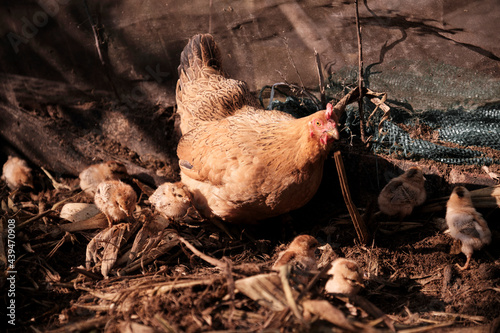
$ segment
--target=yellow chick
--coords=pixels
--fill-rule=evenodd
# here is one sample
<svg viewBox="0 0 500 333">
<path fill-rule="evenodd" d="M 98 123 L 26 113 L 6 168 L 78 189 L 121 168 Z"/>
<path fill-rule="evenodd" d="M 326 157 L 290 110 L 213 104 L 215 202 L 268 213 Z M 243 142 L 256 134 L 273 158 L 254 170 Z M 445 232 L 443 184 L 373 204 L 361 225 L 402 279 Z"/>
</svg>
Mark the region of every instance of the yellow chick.
<svg viewBox="0 0 500 333">
<path fill-rule="evenodd" d="M 332 263 L 332 267 L 328 270 L 327 275 L 331 275 L 325 286 L 325 290 L 327 293 L 338 294 L 342 294 L 350 297 L 356 295 L 363 286 L 363 279 L 364 273 L 356 262 L 352 260 L 344 258 L 338 258 Z"/>
<path fill-rule="evenodd" d="M 1 178 L 5 181 L 10 190 L 14 190 L 23 186 L 34 188 L 33 183 L 32 177 L 31 170 L 25 161 L 17 157 L 9 156 L 7 162 L 3 166 L 3 173 Z"/>
<path fill-rule="evenodd" d="M 80 188 L 86 193 L 91 196 L 94 196 L 96 191 L 97 187 L 101 182 L 111 180 L 118 180 L 128 176 L 126 168 L 122 163 L 115 161 L 108 161 L 103 163 L 92 165 L 83 170 L 79 175 L 80 181 Z"/>
<path fill-rule="evenodd" d="M 477 212 L 473 206 L 470 193 L 464 186 L 456 186 L 453 190 L 447 203 L 446 217 L 445 217 L 451 236 L 455 239 L 460 240 L 462 244 L 461 251 L 466 255 L 467 259 L 464 266 L 457 265 L 461 270 L 465 270 L 469 268 L 470 260 L 474 250 L 479 250 L 485 245 L 491 243 L 491 233 L 486 222 L 483 218 L 481 214 Z"/>
<path fill-rule="evenodd" d="M 317 270 L 317 264 L 315 255 L 315 251 L 319 244 L 315 237 L 308 235 L 299 235 L 292 241 L 286 250 L 281 252 L 278 257 L 271 270 L 279 271 L 280 267 L 289 263 L 300 271 L 308 271 Z M 306 284 L 308 281 L 308 277 L 304 276 L 303 278 L 299 278 L 299 282 Z"/>
<path fill-rule="evenodd" d="M 167 218 L 179 218 L 185 216 L 191 206 L 191 195 L 184 184 L 180 182 L 172 183 L 167 182 L 158 187 L 155 191 L 149 198 L 150 203 L 155 207 L 158 212 Z"/>
<path fill-rule="evenodd" d="M 124 219 L 132 214 L 135 209 L 137 199 L 137 195 L 131 186 L 120 181 L 114 180 L 101 182 L 97 187 L 94 199 L 96 206 L 106 215 L 110 228 L 114 222 L 117 222 Z"/>
<path fill-rule="evenodd" d="M 401 220 L 412 213 L 414 207 L 423 204 L 426 198 L 426 192 L 424 186 L 425 178 L 421 169 L 417 167 L 413 167 L 409 169 L 402 175 L 392 179 L 382 190 L 378 198 L 379 207 L 382 213 L 391 216 L 396 216 Z"/>
</svg>

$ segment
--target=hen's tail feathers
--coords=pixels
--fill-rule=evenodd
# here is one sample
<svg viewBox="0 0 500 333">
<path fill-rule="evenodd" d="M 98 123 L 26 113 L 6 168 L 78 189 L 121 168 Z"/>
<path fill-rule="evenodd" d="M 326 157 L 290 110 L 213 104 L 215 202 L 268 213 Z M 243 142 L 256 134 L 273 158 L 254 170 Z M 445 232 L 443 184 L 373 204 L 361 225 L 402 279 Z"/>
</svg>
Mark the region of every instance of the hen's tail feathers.
<svg viewBox="0 0 500 333">
<path fill-rule="evenodd" d="M 199 34 L 192 37 L 185 47 L 181 54 L 178 70 L 179 77 L 182 77 L 183 72 L 187 80 L 193 80 L 202 76 L 215 73 L 222 74 L 221 63 L 221 57 L 219 49 L 212 35 L 208 34 Z M 206 73 L 207 70 L 212 73 Z"/>
<path fill-rule="evenodd" d="M 183 134 L 198 126 L 200 121 L 215 121 L 223 119 L 234 114 L 245 106 L 258 107 L 259 103 L 257 99 L 249 93 L 248 88 L 245 82 L 229 78 L 221 69 L 221 54 L 213 37 L 208 34 L 194 36 L 188 43 L 181 54 L 180 64 L 178 68 L 179 74 L 176 90 L 177 111 L 180 116 L 180 129 Z"/>
</svg>

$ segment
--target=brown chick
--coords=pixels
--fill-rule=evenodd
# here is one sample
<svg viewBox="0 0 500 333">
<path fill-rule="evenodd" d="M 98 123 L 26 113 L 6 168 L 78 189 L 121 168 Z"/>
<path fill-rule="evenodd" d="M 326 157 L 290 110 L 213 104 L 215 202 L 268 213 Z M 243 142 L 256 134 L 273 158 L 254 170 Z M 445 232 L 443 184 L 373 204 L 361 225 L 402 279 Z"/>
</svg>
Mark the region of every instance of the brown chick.
<svg viewBox="0 0 500 333">
<path fill-rule="evenodd" d="M 122 179 L 128 175 L 126 168 L 122 163 L 115 161 L 108 161 L 106 162 L 92 165 L 83 170 L 79 175 L 80 181 L 80 188 L 86 193 L 91 196 L 94 196 L 96 191 L 97 187 L 101 182 L 111 180 L 117 180 Z"/>
<path fill-rule="evenodd" d="M 461 270 L 465 270 L 469 268 L 470 260 L 474 250 L 479 250 L 485 245 L 491 243 L 491 233 L 486 221 L 483 218 L 481 214 L 477 212 L 473 206 L 470 193 L 464 186 L 459 186 L 454 188 L 447 203 L 446 217 L 445 217 L 451 236 L 455 239 L 460 240 L 462 244 L 461 251 L 466 255 L 467 259 L 464 266 L 457 265 Z"/>
<path fill-rule="evenodd" d="M 136 206 L 137 196 L 135 192 L 131 186 L 120 181 L 114 180 L 101 182 L 97 187 L 94 199 L 96 206 L 106 215 L 110 228 L 114 222 L 117 222 L 131 216 L 134 211 Z"/>
<path fill-rule="evenodd" d="M 9 156 L 7 162 L 3 166 L 3 173 L 1 178 L 5 181 L 10 190 L 14 190 L 23 186 L 34 188 L 32 176 L 31 171 L 27 164 L 24 160 L 17 157 Z"/>
<path fill-rule="evenodd" d="M 153 194 L 149 197 L 149 201 L 155 206 L 156 210 L 165 217 L 173 219 L 185 216 L 191 206 L 191 195 L 184 184 L 180 182 L 172 183 L 167 182 L 158 187 Z"/>
<path fill-rule="evenodd" d="M 192 38 L 182 53 L 176 96 L 183 134 L 177 149 L 182 181 L 193 195 L 193 205 L 206 217 L 217 216 L 228 222 L 253 222 L 285 213 L 303 206 L 314 196 L 321 182 L 324 162 L 335 140 L 339 140 L 338 123 L 332 105 L 307 117 L 297 119 L 282 111 L 267 111 L 260 108 L 254 97 L 249 94 L 246 83 L 228 78 L 221 68 L 220 53 L 211 35 L 198 35 Z"/>
<path fill-rule="evenodd" d="M 332 264 L 332 266 L 327 273 L 327 275 L 331 275 L 325 286 L 325 290 L 327 293 L 338 294 L 342 294 L 350 297 L 356 295 L 363 286 L 363 278 L 364 274 L 359 266 L 355 261 L 343 258 L 337 258 Z"/>
<path fill-rule="evenodd" d="M 279 272 L 280 267 L 286 264 L 290 264 L 300 272 L 317 270 L 317 264 L 315 255 L 315 251 L 319 244 L 315 237 L 308 235 L 299 235 L 292 241 L 286 250 L 281 252 L 271 269 Z M 301 276 L 298 280 L 305 285 L 308 281 L 308 276 Z"/>
<path fill-rule="evenodd" d="M 423 204 L 426 198 L 426 192 L 424 186 L 425 178 L 421 169 L 417 167 L 412 167 L 406 171 L 403 175 L 393 178 L 382 190 L 378 198 L 379 209 L 385 214 L 391 216 L 396 216 L 401 220 L 412 213 L 414 207 Z"/>
</svg>

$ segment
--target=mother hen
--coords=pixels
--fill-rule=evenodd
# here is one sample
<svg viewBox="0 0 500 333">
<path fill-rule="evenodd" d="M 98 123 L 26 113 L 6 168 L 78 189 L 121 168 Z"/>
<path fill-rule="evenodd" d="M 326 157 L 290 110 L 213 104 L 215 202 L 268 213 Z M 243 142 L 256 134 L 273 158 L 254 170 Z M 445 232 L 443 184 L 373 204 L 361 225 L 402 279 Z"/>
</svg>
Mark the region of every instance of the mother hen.
<svg viewBox="0 0 500 333">
<path fill-rule="evenodd" d="M 182 181 L 193 195 L 193 204 L 207 217 L 217 216 L 228 222 L 254 222 L 285 213 L 303 206 L 314 196 L 321 182 L 324 162 L 334 141 L 339 139 L 336 116 L 330 103 L 327 110 L 319 111 L 309 116 L 297 119 L 286 113 L 278 111 L 267 111 L 259 107 L 256 98 L 249 93 L 246 83 L 229 78 L 222 70 L 220 52 L 212 36 L 206 34 L 193 36 L 181 54 L 176 95 L 181 130 L 183 134 L 177 149 Z"/>
</svg>

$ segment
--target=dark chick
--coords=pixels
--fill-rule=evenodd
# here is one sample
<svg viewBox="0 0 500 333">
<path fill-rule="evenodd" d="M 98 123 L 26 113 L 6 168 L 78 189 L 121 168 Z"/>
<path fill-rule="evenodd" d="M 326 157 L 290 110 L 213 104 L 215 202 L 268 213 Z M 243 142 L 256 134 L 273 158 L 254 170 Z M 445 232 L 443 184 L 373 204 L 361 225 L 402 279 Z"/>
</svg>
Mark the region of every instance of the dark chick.
<svg viewBox="0 0 500 333">
<path fill-rule="evenodd" d="M 380 211 L 389 216 L 396 216 L 401 220 L 405 217 L 411 214 L 415 206 L 423 204 L 426 198 L 426 193 L 424 185 L 425 181 L 425 178 L 421 169 L 417 167 L 412 167 L 406 171 L 403 175 L 392 179 L 382 190 L 378 198 L 378 202 Z"/>
</svg>

